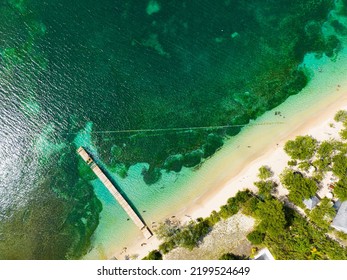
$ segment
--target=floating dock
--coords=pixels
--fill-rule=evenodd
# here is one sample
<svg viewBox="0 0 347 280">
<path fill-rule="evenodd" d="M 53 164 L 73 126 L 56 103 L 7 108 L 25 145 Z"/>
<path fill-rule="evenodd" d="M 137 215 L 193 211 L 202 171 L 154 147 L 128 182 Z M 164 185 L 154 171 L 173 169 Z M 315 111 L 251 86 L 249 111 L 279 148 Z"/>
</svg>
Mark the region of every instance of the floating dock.
<svg viewBox="0 0 347 280">
<path fill-rule="evenodd" d="M 94 161 L 88 153 L 82 146 L 77 151 L 81 157 L 89 166 L 105 186 L 118 202 L 122 207 L 135 224 L 141 231 L 145 237 L 145 238 L 149 239 L 153 234 L 128 203 L 105 174 L 100 168 Z"/>
</svg>

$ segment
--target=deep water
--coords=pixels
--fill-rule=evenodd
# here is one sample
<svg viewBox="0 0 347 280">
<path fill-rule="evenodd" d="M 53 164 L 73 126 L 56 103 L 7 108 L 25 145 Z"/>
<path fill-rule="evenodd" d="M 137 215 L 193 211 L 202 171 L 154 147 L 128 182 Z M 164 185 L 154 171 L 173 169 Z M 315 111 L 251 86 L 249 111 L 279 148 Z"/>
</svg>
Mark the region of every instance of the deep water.
<svg viewBox="0 0 347 280">
<path fill-rule="evenodd" d="M 76 133 L 93 123 L 89 147 L 103 163 L 126 179 L 129 167 L 137 163 L 148 163 L 142 171 L 143 179 L 149 186 L 160 180 L 163 172 L 179 172 L 184 167 L 193 168 L 214 154 L 223 144 L 225 138 L 237 134 L 241 128 L 193 130 L 165 132 L 118 133 L 92 133 L 105 131 L 231 125 L 243 125 L 300 91 L 309 81 L 304 65 L 299 67 L 305 54 L 311 52 L 335 59 L 340 46 L 338 36 L 347 33 L 347 27 L 334 19 L 327 22 L 336 30 L 336 35 L 325 35 L 323 25 L 334 6 L 333 0 L 226 0 L 222 1 L 132 0 L 69 1 L 65 0 L 0 0 L 0 259 L 49 259 L 80 258 L 89 250 L 93 233 L 97 227 L 102 206 L 95 194 L 91 182 L 93 176 L 76 154 Z M 346 13 L 346 1 L 337 1 L 341 14 Z"/>
</svg>

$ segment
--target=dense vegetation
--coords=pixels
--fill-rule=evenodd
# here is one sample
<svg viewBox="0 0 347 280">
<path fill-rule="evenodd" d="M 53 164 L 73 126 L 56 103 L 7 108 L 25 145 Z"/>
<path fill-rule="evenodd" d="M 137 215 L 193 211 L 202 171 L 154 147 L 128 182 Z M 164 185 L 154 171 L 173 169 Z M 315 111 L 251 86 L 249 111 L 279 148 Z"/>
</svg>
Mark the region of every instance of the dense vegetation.
<svg viewBox="0 0 347 280">
<path fill-rule="evenodd" d="M 250 214 L 259 221 L 254 231 L 248 234 L 247 238 L 256 246 L 267 246 L 277 259 L 347 259 L 347 250 L 342 247 L 335 241 L 325 235 L 328 225 L 327 223 L 334 213 L 333 209 L 329 203 L 325 201 L 314 211 L 310 215 L 315 226 L 291 209 L 284 207 L 281 202 L 273 198 L 267 198 L 264 202 L 247 191 L 238 193 L 238 199 L 235 200 L 238 204 L 237 208 L 246 214 Z M 171 237 L 159 247 L 160 251 L 165 254 L 174 248 L 181 245 L 176 243 L 176 237 Z M 215 212 L 208 218 L 200 220 L 201 226 L 207 221 L 211 226 L 220 220 L 220 212 Z M 233 254 L 225 254 L 220 259 L 234 258 Z M 196 242 L 195 246 L 189 247 L 191 249 L 198 245 Z"/>
<path fill-rule="evenodd" d="M 258 246 L 263 245 L 268 247 L 276 259 L 296 260 L 307 259 L 347 259 L 347 250 L 337 242 L 325 235 L 326 231 L 326 215 L 333 215 L 331 205 L 324 202 L 321 207 L 312 214 L 316 227 L 292 209 L 286 207 L 280 202 L 274 198 L 270 198 L 265 201 L 258 204 L 259 206 L 255 213 L 254 217 L 259 220 L 259 225 L 247 237 L 254 245 Z"/>
<path fill-rule="evenodd" d="M 292 169 L 286 168 L 281 175 L 281 182 L 284 186 L 288 188 L 289 192 L 288 198 L 294 203 L 299 206 L 303 206 L 303 200 L 308 199 L 313 196 L 317 192 L 318 188 L 317 183 L 312 179 L 308 177 L 299 172 Z"/>
<path fill-rule="evenodd" d="M 284 149 L 291 158 L 288 164 L 292 168 L 287 168 L 281 175 L 281 183 L 289 189 L 289 199 L 297 205 L 302 206 L 302 200 L 313 196 L 317 191 L 320 183 L 329 170 L 339 179 L 334 185 L 334 195 L 342 201 L 347 200 L 347 181 L 346 177 L 347 171 L 347 146 L 345 142 L 346 138 L 344 136 L 347 131 L 346 127 L 347 123 L 346 121 L 347 111 L 339 110 L 334 117 L 335 121 L 343 123 L 343 127 L 340 132 L 341 137 L 343 141 L 339 141 L 334 139 L 325 140 L 320 143 L 315 139 L 310 136 L 299 136 L 287 142 Z M 314 171 L 309 171 L 313 168 Z"/>
<path fill-rule="evenodd" d="M 308 259 L 347 259 L 347 250 L 338 243 L 325 235 L 323 231 L 318 228 L 313 226 L 296 212 L 284 208 L 283 213 L 287 215 L 286 219 L 287 223 L 285 228 L 278 228 L 278 232 L 274 235 L 270 234 L 266 234 L 264 240 L 264 245 L 268 246 L 277 259 L 295 260 Z"/>
<path fill-rule="evenodd" d="M 277 183 L 272 180 L 268 179 L 273 176 L 273 172 L 271 170 L 268 166 L 261 166 L 259 169 L 258 178 L 262 180 L 253 183 L 258 189 L 258 196 L 262 198 L 263 199 L 271 197 L 276 191 Z"/>
<path fill-rule="evenodd" d="M 328 231 L 329 228 L 332 221 L 336 214 L 336 210 L 333 208 L 333 204 L 329 199 L 325 198 L 320 201 L 320 203 L 312 210 L 311 210 L 308 216 L 313 223 L 321 229 L 324 230 Z"/>
<path fill-rule="evenodd" d="M 229 216 L 241 210 L 244 214 L 250 215 L 258 220 L 256 228 L 246 237 L 256 246 L 267 246 L 277 259 L 347 259 L 347 250 L 338 243 L 325 235 L 327 230 L 328 222 L 334 214 L 334 212 L 329 201 L 323 201 L 317 209 L 310 213 L 311 223 L 290 208 L 285 207 L 282 202 L 272 197 L 269 197 L 263 200 L 253 195 L 248 191 L 238 192 L 234 198 L 229 200 L 235 203 L 235 208 L 230 208 L 230 203 L 221 207 L 221 211 L 211 213 L 210 217 L 194 222 L 177 230 L 177 224 L 173 225 L 173 229 L 167 237 L 160 235 L 166 241 L 160 245 L 159 251 L 164 254 L 179 246 L 185 247 L 191 249 L 197 246 L 207 232 L 209 227 L 211 227 L 221 219 L 226 218 L 222 213 L 230 209 Z M 222 256 L 220 259 L 243 259 L 246 257 L 240 257 L 229 253 Z M 180 235 L 189 228 L 191 236 Z M 185 242 L 180 238 L 188 238 Z M 167 224 L 165 228 L 164 232 L 167 232 Z M 204 227 L 207 231 L 200 231 Z"/>
<path fill-rule="evenodd" d="M 285 152 L 289 155 L 290 155 L 292 159 L 301 160 L 307 160 L 312 158 L 316 150 L 317 146 L 317 140 L 310 136 L 298 136 L 293 140 L 287 141 L 284 147 Z"/>
<path fill-rule="evenodd" d="M 163 222 L 156 231 L 158 238 L 164 241 L 159 247 L 159 249 L 164 255 L 173 249 L 180 246 L 191 250 L 198 245 L 209 232 L 214 225 L 222 219 L 226 219 L 239 212 L 239 211 L 245 204 L 248 209 L 255 207 L 246 203 L 251 201 L 253 196 L 251 192 L 247 191 L 242 192 L 238 192 L 236 196 L 229 199 L 226 205 L 223 205 L 218 212 L 213 211 L 210 216 L 204 219 L 200 218 L 196 221 L 192 221 L 186 225 L 181 225 L 177 222 L 168 220 Z M 253 212 L 253 209 L 249 210 Z"/>
</svg>

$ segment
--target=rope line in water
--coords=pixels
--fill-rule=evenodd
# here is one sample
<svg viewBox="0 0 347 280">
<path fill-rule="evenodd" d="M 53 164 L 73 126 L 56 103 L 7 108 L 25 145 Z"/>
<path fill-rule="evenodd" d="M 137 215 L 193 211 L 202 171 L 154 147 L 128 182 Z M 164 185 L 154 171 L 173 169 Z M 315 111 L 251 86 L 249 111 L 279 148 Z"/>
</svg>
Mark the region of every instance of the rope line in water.
<svg viewBox="0 0 347 280">
<path fill-rule="evenodd" d="M 251 124 L 253 123 L 238 125 L 232 125 L 212 126 L 191 127 L 179 128 L 168 128 L 148 129 L 139 129 L 119 130 L 91 131 L 90 134 L 102 134 L 121 133 L 125 133 L 146 132 L 161 132 L 178 131 L 182 131 L 201 130 L 230 128 L 237 127 L 252 126 L 269 125 L 284 124 L 284 122 L 264 122 L 262 123 L 257 123 Z M 69 134 L 78 134 L 76 133 L 66 133 Z M 88 132 L 83 132 L 86 133 Z"/>
</svg>

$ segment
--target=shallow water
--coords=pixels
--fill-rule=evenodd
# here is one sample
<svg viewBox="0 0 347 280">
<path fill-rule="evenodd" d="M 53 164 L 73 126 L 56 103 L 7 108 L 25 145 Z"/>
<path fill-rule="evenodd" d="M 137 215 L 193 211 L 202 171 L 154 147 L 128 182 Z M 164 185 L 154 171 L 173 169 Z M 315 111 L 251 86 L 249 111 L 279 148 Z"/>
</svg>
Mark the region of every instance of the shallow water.
<svg viewBox="0 0 347 280">
<path fill-rule="evenodd" d="M 53 258 L 79 258 L 97 243 L 108 237 L 124 222 L 125 215 L 116 203 L 110 198 L 76 154 L 74 149 L 81 145 L 86 146 L 108 169 L 145 219 L 151 218 L 165 199 L 175 202 L 177 192 L 189 178 L 189 172 L 220 148 L 225 137 L 236 134 L 240 128 L 198 130 L 164 133 L 94 133 L 104 131 L 244 124 L 284 101 L 287 97 L 298 92 L 306 85 L 305 66 L 299 66 L 305 53 L 312 51 L 334 58 L 338 47 L 336 37 L 323 36 L 322 25 L 333 6 L 331 1 L 244 1 L 228 0 L 215 3 L 208 1 L 109 1 L 34 1 L 0 0 L 0 14 L 3 22 L 0 29 L 0 258 L 38 259 Z M 326 33 L 343 33 L 344 28 L 336 28 Z M 121 241 L 126 230 L 119 230 L 118 234 Z M 90 238 L 95 231 L 92 244 Z"/>
</svg>

